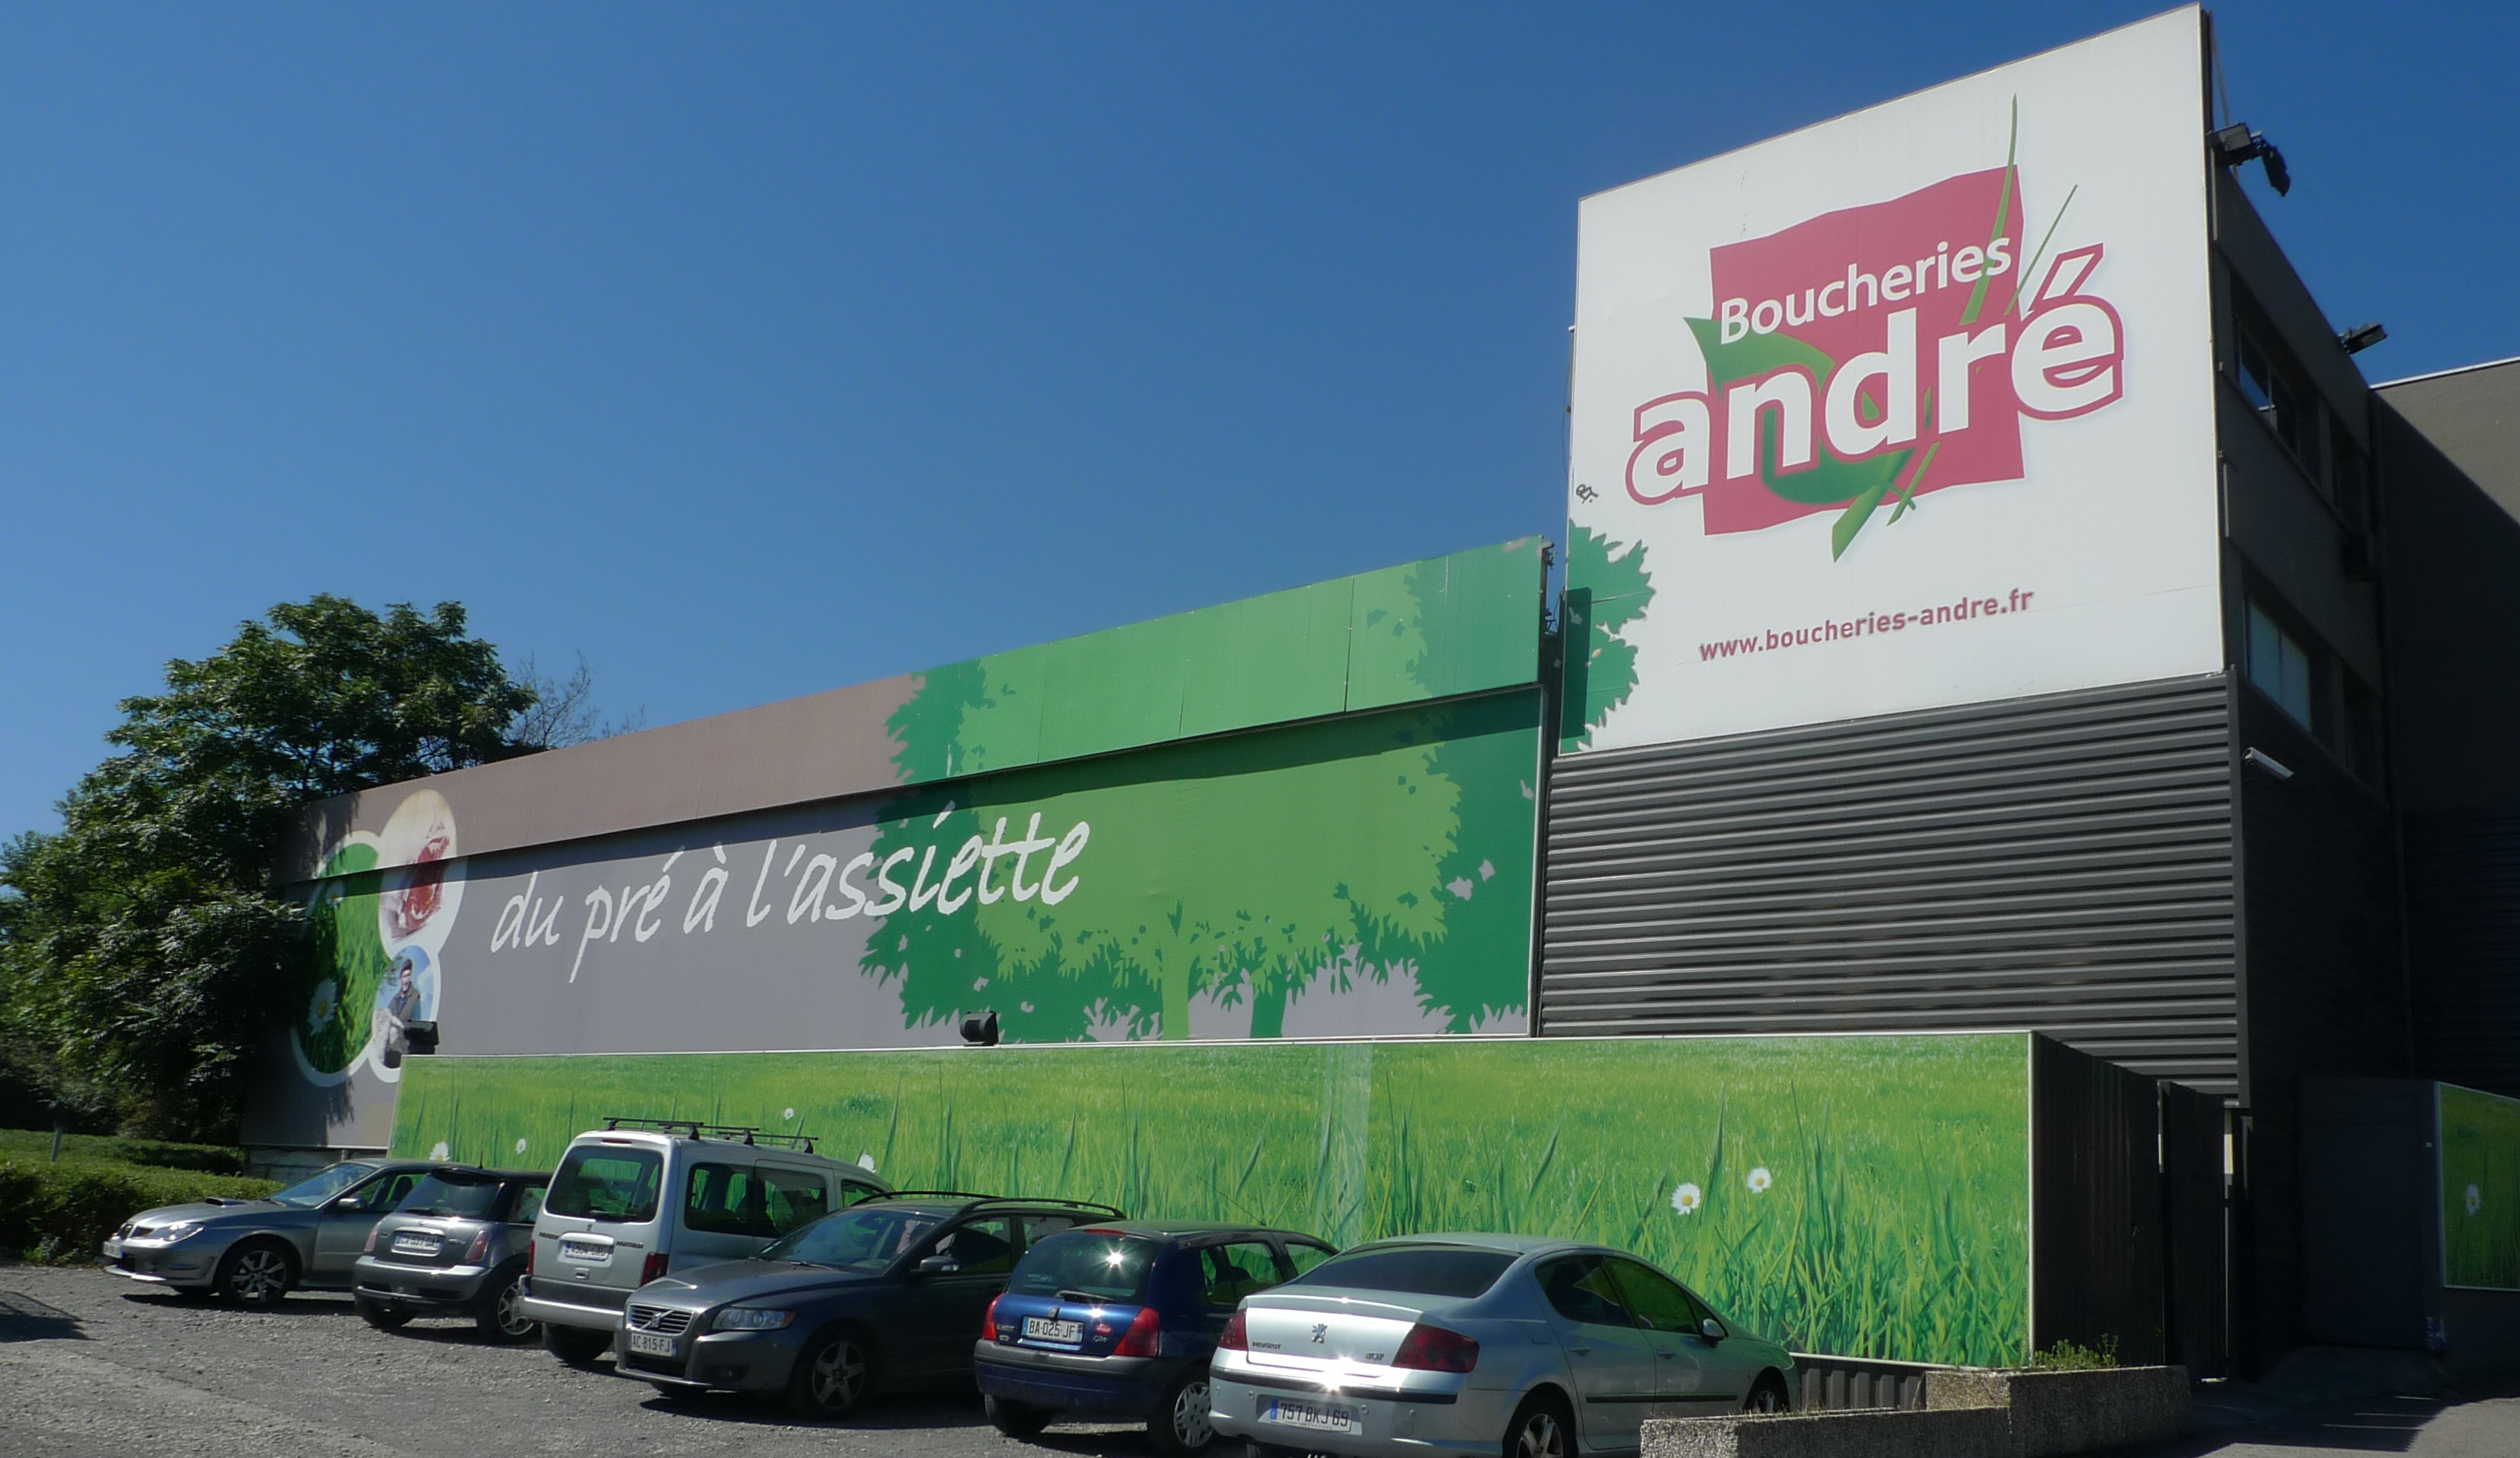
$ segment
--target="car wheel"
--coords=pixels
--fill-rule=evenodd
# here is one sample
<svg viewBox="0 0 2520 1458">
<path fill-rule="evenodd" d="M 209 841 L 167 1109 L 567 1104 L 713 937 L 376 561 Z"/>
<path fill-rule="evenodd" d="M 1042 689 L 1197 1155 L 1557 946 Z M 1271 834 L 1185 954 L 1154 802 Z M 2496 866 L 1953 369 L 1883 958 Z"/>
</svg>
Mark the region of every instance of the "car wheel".
<svg viewBox="0 0 2520 1458">
<path fill-rule="evenodd" d="M 1744 1402 L 1743 1411 L 1752 1413 L 1778 1414 L 1789 1412 L 1791 1404 L 1784 1383 L 1777 1373 L 1770 1371 L 1763 1374 L 1753 1385 Z"/>
<path fill-rule="evenodd" d="M 875 1355 L 856 1332 L 842 1329 L 816 1338 L 798 1357 L 789 1385 L 788 1398 L 790 1408 L 800 1416 L 817 1420 L 837 1419 L 856 1408 L 871 1387 L 875 1373 Z"/>
<path fill-rule="evenodd" d="M 989 1422 L 1004 1436 L 1018 1439 L 1029 1439 L 1039 1435 L 1047 1425 L 1051 1415 L 1047 1410 L 1030 1404 L 1005 1399 L 992 1394 L 984 1394 L 984 1409 Z"/>
<path fill-rule="evenodd" d="M 601 1355 L 611 1348 L 612 1343 L 610 1334 L 545 1322 L 543 1330 L 544 1348 L 565 1363 L 574 1366 L 590 1366 Z"/>
<path fill-rule="evenodd" d="M 491 1342 L 511 1345 L 524 1342 L 533 1336 L 538 1323 L 521 1310 L 520 1303 L 525 1295 L 525 1277 L 520 1268 L 500 1278 L 475 1312 L 476 1332 Z"/>
<path fill-rule="evenodd" d="M 362 1296 L 354 1296 L 354 1304 L 360 1317 L 370 1326 L 382 1331 L 394 1331 L 406 1325 L 412 1318 L 413 1312 L 407 1307 Z"/>
<path fill-rule="evenodd" d="M 1212 1422 L 1209 1372 L 1203 1365 L 1192 1369 L 1172 1387 L 1148 1420 L 1148 1437 L 1153 1450 L 1170 1458 L 1207 1452 L 1217 1437 Z"/>
<path fill-rule="evenodd" d="M 1502 1448 L 1503 1458 L 1574 1458 L 1575 1446 L 1571 1419 L 1562 1400 L 1546 1393 L 1536 1393 L 1520 1404 L 1509 1426 Z"/>
<path fill-rule="evenodd" d="M 223 1299 L 250 1307 L 270 1307 L 283 1299 L 293 1286 L 297 1276 L 295 1256 L 286 1246 L 270 1241 L 255 1241 L 240 1246 L 228 1253 L 219 1265 L 213 1287 Z"/>
</svg>

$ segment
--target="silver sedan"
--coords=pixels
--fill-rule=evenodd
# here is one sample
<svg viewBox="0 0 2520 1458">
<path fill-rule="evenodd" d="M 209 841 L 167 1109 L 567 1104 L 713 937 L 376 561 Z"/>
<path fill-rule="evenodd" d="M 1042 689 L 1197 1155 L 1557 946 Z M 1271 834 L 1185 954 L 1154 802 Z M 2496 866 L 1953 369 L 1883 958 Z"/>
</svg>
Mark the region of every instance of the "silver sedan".
<svg viewBox="0 0 2520 1458">
<path fill-rule="evenodd" d="M 1626 1252 L 1576 1242 L 1487 1234 L 1448 1234 L 1383 1241 L 1357 1247 L 1282 1286 L 1245 1300 L 1224 1335 L 1210 1372 L 1214 1427 L 1262 1452 L 1306 1451 L 1347 1455 L 1480 1453 L 1544 1458 L 1636 1450 L 1643 1418 L 1784 1408 L 1794 1362 L 1782 1346 L 1743 1330 L 1671 1277 Z"/>
<path fill-rule="evenodd" d="M 296 1288 L 345 1289 L 351 1285 L 352 1266 L 377 1221 L 399 1207 L 427 1172 L 468 1168 L 404 1160 L 338 1163 L 306 1180 L 260 1199 L 215 1199 L 193 1205 L 160 1208 L 136 1214 L 102 1244 L 104 1268 L 128 1279 L 188 1292 L 211 1293 L 245 1304 L 268 1305 Z"/>
</svg>

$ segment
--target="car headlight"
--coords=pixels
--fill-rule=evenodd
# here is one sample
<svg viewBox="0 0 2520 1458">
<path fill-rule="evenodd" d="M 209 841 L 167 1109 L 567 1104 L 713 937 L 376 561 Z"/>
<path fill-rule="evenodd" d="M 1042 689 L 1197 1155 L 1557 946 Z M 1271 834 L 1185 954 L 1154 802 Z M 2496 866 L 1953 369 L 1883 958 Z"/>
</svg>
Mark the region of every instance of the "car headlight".
<svg viewBox="0 0 2520 1458">
<path fill-rule="evenodd" d="M 785 1327 L 792 1321 L 795 1314 L 792 1310 L 730 1307 L 719 1310 L 712 1323 L 714 1330 L 767 1330 Z"/>
<path fill-rule="evenodd" d="M 169 1243 L 179 1242 L 190 1237 L 202 1229 L 202 1222 L 196 1220 L 174 1222 L 160 1228 L 153 1234 L 156 1239 Z"/>
</svg>

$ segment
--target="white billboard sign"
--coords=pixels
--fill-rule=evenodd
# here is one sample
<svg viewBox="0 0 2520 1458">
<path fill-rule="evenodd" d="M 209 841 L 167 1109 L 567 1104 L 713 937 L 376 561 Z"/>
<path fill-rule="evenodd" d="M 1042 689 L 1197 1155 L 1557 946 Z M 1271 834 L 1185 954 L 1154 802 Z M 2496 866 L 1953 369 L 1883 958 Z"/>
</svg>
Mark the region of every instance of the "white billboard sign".
<svg viewBox="0 0 2520 1458">
<path fill-rule="evenodd" d="M 2222 663 L 2201 17 L 2192 7 L 1595 197 L 1582 203 L 1570 477 L 1570 748 L 1625 747 L 2215 670 Z"/>
</svg>

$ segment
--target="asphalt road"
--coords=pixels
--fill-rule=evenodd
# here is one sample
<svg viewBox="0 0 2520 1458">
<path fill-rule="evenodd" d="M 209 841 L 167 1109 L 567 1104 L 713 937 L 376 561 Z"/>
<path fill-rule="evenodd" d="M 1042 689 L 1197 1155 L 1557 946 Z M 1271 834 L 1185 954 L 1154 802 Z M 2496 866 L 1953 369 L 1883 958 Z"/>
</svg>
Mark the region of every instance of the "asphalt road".
<svg viewBox="0 0 2520 1458">
<path fill-rule="evenodd" d="M 863 1416 L 842 1425 L 797 1425 L 776 1404 L 721 1396 L 669 1405 L 647 1383 L 564 1367 L 537 1347 L 496 1348 L 477 1343 L 466 1322 L 416 1321 L 398 1333 L 376 1332 L 357 1317 L 345 1296 L 294 1295 L 271 1312 L 251 1312 L 161 1295 L 95 1269 L 0 1266 L 0 1452 L 16 1458 L 481 1458 L 490 1454 L 818 1455 L 1135 1455 L 1147 1451 L 1136 1429 L 1054 1426 L 1037 1444 L 1009 1441 L 985 1424 L 976 1395 L 878 1398 Z"/>
<path fill-rule="evenodd" d="M 667 1404 L 646 1383 L 563 1367 L 538 1348 L 481 1346 L 466 1322 L 419 1321 L 391 1335 L 369 1329 L 342 1296 L 293 1296 L 274 1312 L 251 1312 L 161 1295 L 92 1268 L 0 1267 L 0 1453 L 16 1458 L 507 1458 L 517 1454 L 616 1455 L 1136 1455 L 1146 1451 L 1136 1429 L 1059 1425 L 1034 1444 L 1006 1440 L 986 1425 L 975 1396 L 879 1397 L 861 1418 L 841 1425 L 795 1425 L 777 1404 L 726 1397 Z M 2197 1429 L 2186 1437 L 2118 1458 L 2333 1458 L 2342 1453 L 2403 1453 L 2424 1458 L 2520 1458 L 2520 1396 L 2446 1404 L 2432 1396 L 2313 1400 L 2272 1386 L 2200 1397 Z M 2315 1371 L 2294 1388 L 2344 1390 Z"/>
</svg>

